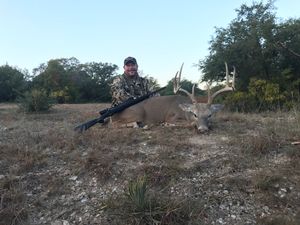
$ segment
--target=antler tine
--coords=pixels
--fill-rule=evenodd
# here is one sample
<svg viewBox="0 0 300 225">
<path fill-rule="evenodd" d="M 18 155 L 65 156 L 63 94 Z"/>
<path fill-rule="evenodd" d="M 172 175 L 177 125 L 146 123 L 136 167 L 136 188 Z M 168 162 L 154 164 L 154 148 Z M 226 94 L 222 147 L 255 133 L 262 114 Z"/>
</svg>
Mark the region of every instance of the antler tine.
<svg viewBox="0 0 300 225">
<path fill-rule="evenodd" d="M 177 72 L 173 81 L 173 90 L 175 95 L 178 91 L 179 91 L 183 92 L 188 95 L 191 99 L 193 103 L 196 102 L 195 95 L 194 97 L 195 90 L 194 92 L 195 86 L 195 84 L 194 84 L 192 89 L 192 93 L 190 93 L 184 89 L 181 88 L 180 83 L 181 78 L 182 70 L 184 63 L 182 63 L 181 67 L 179 71 L 180 72 Z"/>
<path fill-rule="evenodd" d="M 195 88 L 196 84 L 193 84 L 192 91 L 192 95 L 195 96 Z"/>
<path fill-rule="evenodd" d="M 173 81 L 173 90 L 174 94 L 178 94 L 177 93 L 180 89 L 181 88 L 180 83 L 182 70 L 184 63 L 182 63 L 181 67 L 179 71 L 179 73 L 177 70 L 175 77 Z"/>
<path fill-rule="evenodd" d="M 185 63 L 182 63 L 179 73 L 179 82 L 181 79 L 182 69 L 184 64 Z"/>
<path fill-rule="evenodd" d="M 236 74 L 236 70 L 235 66 L 233 66 L 233 70 L 232 75 L 233 75 L 232 82 L 232 87 L 234 91 L 235 89 L 235 80 L 236 76 L 235 78 Z"/>
<path fill-rule="evenodd" d="M 225 61 L 226 77 L 226 83 L 225 87 L 221 89 L 216 92 L 211 96 L 208 96 L 208 105 L 211 105 L 213 101 L 214 98 L 218 95 L 223 92 L 229 91 L 233 91 L 234 90 L 235 74 L 236 71 L 234 66 L 233 75 L 233 82 L 231 86 L 229 86 L 229 75 L 227 63 Z"/>
<path fill-rule="evenodd" d="M 193 86 L 193 90 L 192 94 L 187 91 L 187 90 L 181 88 L 178 90 L 185 93 L 189 96 L 187 97 L 191 97 L 189 98 L 191 99 L 193 103 L 197 102 L 195 96 L 194 95 L 194 91 L 195 83 Z"/>
<path fill-rule="evenodd" d="M 207 93 L 208 101 L 211 97 L 211 91 L 210 86 L 211 88 L 211 82 L 206 82 Z"/>
<path fill-rule="evenodd" d="M 229 85 L 229 74 L 227 62 L 225 62 L 226 76 L 226 85 Z"/>
<path fill-rule="evenodd" d="M 175 95 L 177 93 L 179 88 L 178 87 L 178 80 L 177 75 L 178 77 L 178 71 L 177 71 L 173 80 L 173 91 Z"/>
</svg>

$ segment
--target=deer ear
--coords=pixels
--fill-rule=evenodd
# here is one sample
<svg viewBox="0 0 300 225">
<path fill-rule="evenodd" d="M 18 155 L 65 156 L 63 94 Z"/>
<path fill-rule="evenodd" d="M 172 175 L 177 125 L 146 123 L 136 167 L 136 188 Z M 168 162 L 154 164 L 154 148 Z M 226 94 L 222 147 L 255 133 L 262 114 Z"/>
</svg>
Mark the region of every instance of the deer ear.
<svg viewBox="0 0 300 225">
<path fill-rule="evenodd" d="M 212 113 L 213 114 L 219 111 L 224 108 L 224 105 L 222 104 L 212 104 L 210 107 L 210 109 Z"/>
<path fill-rule="evenodd" d="M 191 112 L 192 110 L 192 108 L 193 104 L 189 104 L 183 103 L 185 104 L 179 104 L 179 107 L 184 111 Z"/>
</svg>

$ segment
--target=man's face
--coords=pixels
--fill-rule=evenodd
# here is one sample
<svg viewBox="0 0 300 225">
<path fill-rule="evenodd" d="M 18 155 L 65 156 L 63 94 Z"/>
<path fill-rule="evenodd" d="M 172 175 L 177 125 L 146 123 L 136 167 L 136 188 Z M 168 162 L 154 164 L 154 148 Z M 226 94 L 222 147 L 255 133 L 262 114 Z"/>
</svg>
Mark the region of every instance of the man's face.
<svg viewBox="0 0 300 225">
<path fill-rule="evenodd" d="M 124 73 L 127 75 L 131 77 L 135 76 L 137 74 L 138 66 L 137 64 L 131 63 L 126 63 L 128 64 L 124 65 Z"/>
</svg>

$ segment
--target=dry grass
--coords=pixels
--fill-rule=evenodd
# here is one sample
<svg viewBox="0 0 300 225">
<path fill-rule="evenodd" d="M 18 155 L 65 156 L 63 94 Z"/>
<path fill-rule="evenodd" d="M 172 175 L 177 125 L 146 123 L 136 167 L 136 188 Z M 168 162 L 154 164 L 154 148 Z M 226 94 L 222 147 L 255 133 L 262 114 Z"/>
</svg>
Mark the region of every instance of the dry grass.
<svg viewBox="0 0 300 225">
<path fill-rule="evenodd" d="M 23 192 L 22 190 L 22 186 L 19 180 L 19 178 L 9 177 L 5 177 L 0 180 L 0 224 L 3 225 L 8 225 L 27 224 L 26 221 L 28 217 L 28 211 L 26 207 L 26 197 Z"/>
<path fill-rule="evenodd" d="M 300 152 L 299 145 L 291 145 L 291 142 L 300 140 L 300 117 L 298 112 L 255 114 L 245 114 L 222 112 L 212 119 L 212 129 L 208 134 L 200 135 L 187 127 L 166 127 L 156 126 L 147 130 L 127 128 L 105 128 L 98 125 L 81 134 L 74 132 L 73 128 L 80 123 L 98 116 L 98 111 L 107 106 L 98 104 L 70 105 L 57 105 L 50 112 L 42 114 L 22 114 L 12 105 L 0 104 L 0 180 L 1 194 L 0 217 L 5 219 L 3 224 L 48 224 L 57 219 L 64 219 L 73 224 L 217 224 L 223 222 L 229 224 L 283 224 L 294 225 L 299 221 L 300 195 Z M 141 176 L 146 176 L 147 188 L 147 205 L 137 213 L 133 203 L 125 196 L 130 182 Z M 105 204 L 104 211 L 98 205 Z M 265 206 L 268 210 L 262 211 Z"/>
<path fill-rule="evenodd" d="M 296 216 L 299 218 L 292 219 L 284 215 L 279 215 L 275 216 L 272 216 L 263 218 L 258 220 L 258 225 L 298 225 L 300 222 L 300 216 Z"/>
<path fill-rule="evenodd" d="M 110 199 L 106 202 L 107 206 L 107 212 L 112 218 L 111 224 L 145 224 L 143 225 L 158 224 L 165 225 L 193 224 L 192 220 L 196 220 L 196 216 L 199 224 L 199 211 L 200 213 L 203 205 L 196 205 L 194 199 L 173 199 L 166 196 L 162 197 L 157 195 L 149 190 L 150 189 L 147 185 L 147 180 L 145 176 L 136 178 L 136 180 L 130 181 L 127 189 L 124 195 L 120 195 L 113 199 Z"/>
</svg>

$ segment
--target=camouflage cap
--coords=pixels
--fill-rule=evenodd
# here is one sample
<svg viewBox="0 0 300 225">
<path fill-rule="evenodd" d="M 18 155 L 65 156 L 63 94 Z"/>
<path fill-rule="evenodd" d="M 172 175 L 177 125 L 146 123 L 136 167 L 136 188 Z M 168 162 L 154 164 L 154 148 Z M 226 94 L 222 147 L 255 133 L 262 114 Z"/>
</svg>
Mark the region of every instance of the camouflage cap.
<svg viewBox="0 0 300 225">
<path fill-rule="evenodd" d="M 127 57 L 124 61 L 124 65 L 127 65 L 129 63 L 137 64 L 137 62 L 135 58 L 133 57 Z"/>
</svg>

